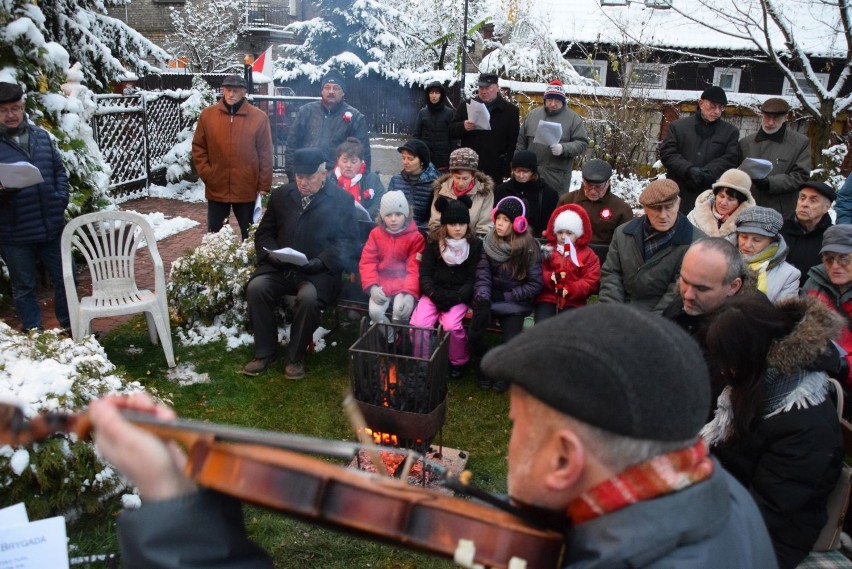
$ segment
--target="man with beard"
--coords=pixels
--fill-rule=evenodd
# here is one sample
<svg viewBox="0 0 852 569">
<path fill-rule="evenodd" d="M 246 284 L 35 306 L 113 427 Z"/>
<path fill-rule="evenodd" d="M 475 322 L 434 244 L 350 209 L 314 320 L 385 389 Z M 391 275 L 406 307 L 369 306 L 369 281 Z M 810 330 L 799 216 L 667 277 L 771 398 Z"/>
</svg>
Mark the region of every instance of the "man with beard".
<svg viewBox="0 0 852 569">
<path fill-rule="evenodd" d="M 547 87 L 544 94 L 544 106 L 532 110 L 526 117 L 520 129 L 515 150 L 531 150 L 536 154 L 540 176 L 547 185 L 555 190 L 561 196 L 570 191 L 571 178 L 574 160 L 585 152 L 588 146 L 588 135 L 581 118 L 568 106 L 565 91 L 560 81 L 554 79 Z M 533 142 L 539 125 L 543 121 L 560 124 L 562 128 L 562 134 L 559 142 L 548 147 L 542 144 Z"/>
<path fill-rule="evenodd" d="M 366 165 L 366 170 L 370 171 L 371 161 L 371 153 L 367 122 L 362 113 L 344 101 L 346 87 L 343 76 L 337 70 L 331 70 L 322 78 L 321 100 L 306 104 L 300 109 L 290 130 L 285 149 L 285 169 L 290 182 L 295 182 L 294 161 L 294 154 L 296 150 L 309 147 L 317 147 L 322 151 L 329 169 L 337 162 L 337 147 L 349 137 L 355 137 L 360 141 L 364 149 L 362 158 Z"/>
<path fill-rule="evenodd" d="M 786 261 L 801 271 L 800 284 L 804 284 L 811 267 L 820 264 L 821 260 L 820 253 L 824 233 L 833 224 L 828 212 L 836 196 L 834 189 L 826 183 L 817 181 L 807 181 L 800 186 L 795 212 L 786 218 L 780 232 L 789 248 Z"/>
<path fill-rule="evenodd" d="M 739 158 L 739 131 L 736 127 L 720 118 L 727 103 L 725 91 L 716 85 L 706 89 L 699 98 L 697 111 L 694 115 L 672 122 L 659 150 L 661 160 L 666 169 L 666 177 L 676 182 L 680 190 L 680 211 L 685 215 L 693 209 L 696 198 L 723 174 L 726 170 L 737 167 Z"/>
<path fill-rule="evenodd" d="M 497 74 L 482 73 L 479 77 L 478 95 L 473 99 L 484 104 L 490 113 L 490 130 L 478 129 L 473 121 L 468 119 L 467 104 L 460 104 L 456 111 L 450 126 L 450 138 L 461 139 L 461 146 L 473 149 L 479 157 L 479 170 L 491 177 L 495 185 L 499 185 L 510 173 L 510 166 L 519 132 L 519 110 L 501 96 Z"/>
<path fill-rule="evenodd" d="M 8 269 L 16 309 L 24 331 L 42 329 L 42 320 L 37 295 L 37 261 L 41 262 L 50 275 L 54 289 L 54 310 L 60 326 L 68 329 L 70 321 L 63 278 L 60 242 L 65 223 L 64 213 L 69 201 L 69 186 L 67 174 L 59 153 L 45 130 L 28 122 L 25 110 L 24 92 L 19 84 L 0 82 L 0 163 L 28 162 L 38 169 L 43 180 L 39 183 L 23 187 L 0 187 L 0 251 Z"/>
<path fill-rule="evenodd" d="M 678 210 L 680 200 L 677 184 L 667 178 L 651 182 L 640 195 L 639 200 L 645 214 L 617 228 L 601 270 L 599 301 L 631 304 L 637 308 L 660 314 L 677 296 L 677 280 L 683 256 L 693 241 L 706 235 L 691 224 Z"/>
<path fill-rule="evenodd" d="M 788 128 L 786 121 L 790 106 L 786 101 L 780 98 L 770 98 L 761 105 L 761 127 L 758 132 L 742 139 L 739 143 L 741 158 L 761 158 L 773 162 L 772 170 L 767 177 L 752 180 L 752 194 L 758 206 L 771 207 L 786 217 L 795 211 L 797 199 L 797 188 L 809 178 L 811 169 L 810 142 L 807 137 Z"/>
<path fill-rule="evenodd" d="M 250 104 L 246 99 L 247 87 L 245 80 L 236 74 L 225 78 L 222 83 L 223 96 L 220 101 L 203 110 L 199 118 L 192 142 L 192 157 L 195 168 L 205 185 L 205 196 L 208 201 L 208 232 L 215 233 L 222 228 L 232 209 L 239 225 L 242 237 L 246 239 L 253 220 L 254 205 L 258 195 L 266 195 L 270 190 L 272 182 L 272 146 L 270 125 L 267 114 Z"/>
</svg>

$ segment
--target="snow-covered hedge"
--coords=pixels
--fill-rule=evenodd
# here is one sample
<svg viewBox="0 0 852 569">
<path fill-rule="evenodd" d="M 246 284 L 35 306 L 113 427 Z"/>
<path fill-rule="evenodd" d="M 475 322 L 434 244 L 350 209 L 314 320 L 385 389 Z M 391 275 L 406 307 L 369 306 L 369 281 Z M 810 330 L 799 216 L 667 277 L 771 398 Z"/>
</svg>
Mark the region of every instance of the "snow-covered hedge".
<svg viewBox="0 0 852 569">
<path fill-rule="evenodd" d="M 28 418 L 43 412 L 75 412 L 85 407 L 91 399 L 107 394 L 127 394 L 143 389 L 139 382 L 130 382 L 116 373 L 116 368 L 108 359 L 102 347 L 92 335 L 79 343 L 61 336 L 55 331 L 29 336 L 16 332 L 0 321 L 0 400 L 19 404 Z M 23 501 L 31 518 L 38 519 L 60 514 L 73 517 L 78 514 L 97 514 L 105 511 L 104 499 L 123 491 L 125 483 L 113 469 L 99 458 L 91 442 L 77 440 L 75 436 L 58 435 L 38 444 L 16 447 L 5 445 L 0 447 L 0 507 Z"/>
<path fill-rule="evenodd" d="M 185 334 L 186 330 L 198 325 L 216 325 L 224 327 L 245 327 L 248 319 L 245 288 L 255 268 L 256 256 L 252 230 L 248 239 L 243 241 L 233 231 L 229 225 L 225 225 L 218 233 L 205 235 L 200 246 L 173 262 L 169 277 L 168 292 L 169 303 L 179 321 L 178 335 Z"/>
</svg>

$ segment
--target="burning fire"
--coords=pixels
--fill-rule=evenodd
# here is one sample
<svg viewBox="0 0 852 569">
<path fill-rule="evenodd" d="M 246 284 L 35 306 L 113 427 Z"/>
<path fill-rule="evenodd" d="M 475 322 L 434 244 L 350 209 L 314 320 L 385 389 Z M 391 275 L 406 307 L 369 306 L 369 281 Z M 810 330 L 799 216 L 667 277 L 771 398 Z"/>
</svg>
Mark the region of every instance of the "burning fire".
<svg viewBox="0 0 852 569">
<path fill-rule="evenodd" d="M 383 405 L 386 407 L 390 407 L 390 398 L 395 396 L 398 384 L 397 371 L 397 365 L 394 361 L 388 364 L 387 373 L 381 375 L 383 393 L 386 395 L 383 398 Z M 376 444 L 382 444 L 378 440 Z"/>
<path fill-rule="evenodd" d="M 365 427 L 365 433 L 369 436 L 371 436 L 375 444 L 395 447 L 399 445 L 398 435 L 386 433 L 382 433 Z M 386 402 L 385 406 L 387 406 Z"/>
</svg>

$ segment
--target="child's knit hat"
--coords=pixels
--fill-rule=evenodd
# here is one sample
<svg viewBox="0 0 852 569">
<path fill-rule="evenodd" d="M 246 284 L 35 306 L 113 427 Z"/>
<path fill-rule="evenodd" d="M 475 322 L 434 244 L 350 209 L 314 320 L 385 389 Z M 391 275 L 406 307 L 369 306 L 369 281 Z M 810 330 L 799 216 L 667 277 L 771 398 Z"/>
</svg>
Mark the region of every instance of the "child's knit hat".
<svg viewBox="0 0 852 569">
<path fill-rule="evenodd" d="M 409 217 L 410 213 L 409 205 L 404 193 L 398 190 L 394 190 L 384 194 L 381 200 L 379 213 L 381 217 L 383 217 L 392 213 L 401 213 L 407 218 Z"/>
<path fill-rule="evenodd" d="M 570 210 L 565 210 L 558 214 L 553 224 L 553 231 L 555 233 L 561 230 L 566 230 L 579 237 L 583 235 L 583 222 L 579 215 L 575 212 Z"/>
<path fill-rule="evenodd" d="M 497 215 L 503 213 L 512 223 L 519 216 L 523 215 L 524 206 L 520 198 L 513 196 L 507 196 L 500 201 L 494 211 L 493 219 L 496 219 Z"/>
<path fill-rule="evenodd" d="M 449 199 L 444 196 L 439 196 L 435 202 L 435 207 L 441 214 L 440 221 L 441 225 L 454 224 L 470 224 L 470 216 L 469 209 L 472 204 L 471 200 L 468 196 L 464 195 L 456 199 Z"/>
</svg>

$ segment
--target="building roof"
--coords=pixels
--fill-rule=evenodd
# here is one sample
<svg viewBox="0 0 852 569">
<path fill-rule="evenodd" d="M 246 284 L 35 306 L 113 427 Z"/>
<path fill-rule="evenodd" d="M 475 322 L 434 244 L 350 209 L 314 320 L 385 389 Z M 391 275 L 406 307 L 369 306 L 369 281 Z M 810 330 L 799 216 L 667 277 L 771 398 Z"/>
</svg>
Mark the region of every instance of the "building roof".
<svg viewBox="0 0 852 569">
<path fill-rule="evenodd" d="M 755 50 L 748 34 L 753 34 L 761 44 L 765 42 L 757 25 L 734 24 L 728 19 L 723 19 L 719 14 L 729 14 L 761 21 L 759 0 L 606 0 L 587 0 L 534 0 L 531 9 L 533 13 L 548 23 L 556 41 L 623 43 L 629 38 L 647 45 L 666 48 L 697 49 Z M 804 51 L 811 56 L 844 57 L 847 52 L 847 46 L 843 35 L 839 9 L 823 0 L 768 0 L 789 24 Z M 784 41 L 779 29 L 773 25 L 770 36 L 773 45 L 779 50 L 783 49 Z M 649 4 L 670 2 L 673 7 L 665 9 L 653 8 Z M 698 22 L 709 23 L 726 32 L 713 31 Z M 607 5 L 612 2 L 625 2 L 620 5 Z"/>
</svg>

